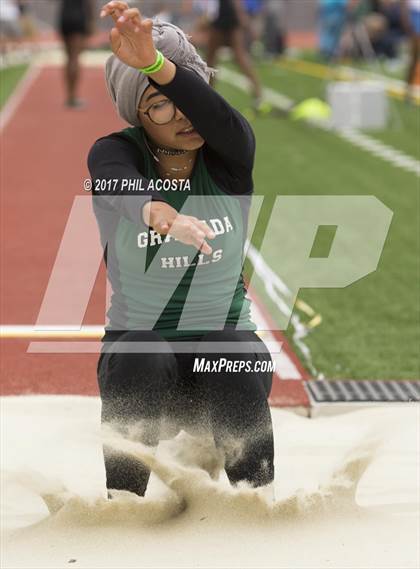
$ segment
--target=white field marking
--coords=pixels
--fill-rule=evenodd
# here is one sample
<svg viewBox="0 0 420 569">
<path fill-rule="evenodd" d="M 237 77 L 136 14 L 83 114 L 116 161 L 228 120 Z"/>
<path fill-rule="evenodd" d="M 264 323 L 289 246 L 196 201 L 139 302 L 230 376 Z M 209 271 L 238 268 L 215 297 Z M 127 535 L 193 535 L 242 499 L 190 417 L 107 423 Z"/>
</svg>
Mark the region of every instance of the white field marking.
<svg viewBox="0 0 420 569">
<path fill-rule="evenodd" d="M 362 78 L 380 80 L 385 84 L 389 92 L 398 94 L 402 97 L 405 96 L 407 86 L 404 81 L 390 77 L 381 73 L 365 70 L 361 70 L 348 66 L 341 66 L 337 69 L 342 73 L 344 77 L 351 79 L 358 79 Z M 416 85 L 412 87 L 413 93 L 416 98 L 420 98 L 420 87 Z"/>
<path fill-rule="evenodd" d="M 69 338 L 73 340 L 82 339 L 101 339 L 105 332 L 105 327 L 102 325 L 86 325 L 77 329 L 64 326 L 60 329 L 56 326 L 43 326 L 41 330 L 39 326 L 33 325 L 0 325 L 0 338 L 6 338 L 10 339 L 17 338 L 22 338 L 35 339 L 39 338 L 64 339 Z M 282 343 L 273 337 L 266 340 L 270 351 L 276 353 L 280 353 Z M 259 312 L 258 321 L 261 327 L 261 331 L 256 332 L 262 336 L 267 336 L 265 332 L 269 328 L 263 316 Z M 251 297 L 255 300 L 255 294 Z"/>
<path fill-rule="evenodd" d="M 34 58 L 34 64 L 38 66 L 58 67 L 62 67 L 66 60 L 66 56 L 64 50 L 59 46 L 44 50 L 36 54 Z M 106 61 L 111 54 L 111 51 L 101 50 L 93 50 L 95 51 L 86 50 L 81 54 L 80 59 L 82 66 L 87 67 L 104 67 Z"/>
<path fill-rule="evenodd" d="M 35 340 L 34 344 L 38 344 L 35 338 L 68 339 L 100 339 L 105 334 L 104 326 L 98 325 L 86 325 L 77 330 L 69 330 L 47 329 L 47 327 L 43 330 L 36 329 L 34 325 L 0 325 L 0 337 L 11 339 L 15 338 L 24 339 L 26 338 Z M 267 322 L 257 306 L 255 299 L 255 295 L 249 295 L 253 302 L 253 320 L 259 328 L 258 335 L 262 338 L 272 354 L 276 362 L 276 371 L 281 375 L 290 379 L 301 379 L 301 375 L 295 366 L 293 362 L 281 348 L 281 344 L 274 336 L 269 329 Z M 72 346 L 77 352 L 79 342 Z M 63 349 L 64 343 L 59 343 L 59 351 Z M 88 346 L 93 346 L 89 342 Z"/>
<path fill-rule="evenodd" d="M 285 60 L 281 59 L 277 62 L 280 66 L 284 65 L 287 69 L 310 76 L 315 76 L 325 80 L 336 81 L 351 81 L 370 80 L 379 81 L 384 84 L 389 94 L 400 99 L 406 98 L 407 86 L 404 81 L 382 74 L 384 73 L 365 70 L 363 70 L 348 66 L 342 66 L 331 68 L 326 65 L 304 61 L 294 57 L 290 57 Z M 412 85 L 411 88 L 412 95 L 418 104 L 420 101 L 420 87 Z"/>
<path fill-rule="evenodd" d="M 31 65 L 38 67 L 63 67 L 66 61 L 66 56 L 60 41 L 57 44 L 40 47 L 30 53 L 26 51 L 21 53 L 17 52 L 11 56 L 9 61 L 4 57 L 0 57 L 0 69 L 2 69 L 25 63 L 31 63 Z M 80 60 L 83 67 L 104 67 L 106 61 L 112 52 L 105 50 L 86 50 L 80 55 Z"/>
<path fill-rule="evenodd" d="M 34 338 L 38 337 L 47 338 L 99 338 L 103 336 L 104 332 L 104 326 L 98 325 L 89 325 L 83 326 L 77 329 L 68 329 L 70 328 L 63 325 L 61 330 L 57 327 L 50 326 L 52 327 L 44 326 L 42 329 L 40 326 L 32 325 L 0 325 L 0 338 Z"/>
<path fill-rule="evenodd" d="M 45 327 L 41 330 L 32 325 L 0 325 L 0 338 L 33 339 L 31 352 L 56 352 L 50 343 L 38 342 L 36 338 L 65 339 L 80 340 L 91 339 L 100 339 L 105 334 L 104 326 L 98 325 L 86 325 L 77 330 L 62 330 Z M 279 342 L 272 333 L 269 326 L 259 308 L 255 299 L 255 294 L 247 294 L 251 298 L 252 314 L 252 318 L 258 329 L 257 333 L 264 342 L 271 353 L 276 365 L 275 371 L 280 378 L 295 379 L 302 379 L 300 372 L 288 355 L 285 350 L 281 349 Z M 76 353 L 82 349 L 81 342 L 73 342 L 68 344 L 60 342 L 56 347 L 57 353 L 62 353 L 67 351 Z M 90 343 L 85 346 L 86 351 L 98 351 L 97 347 Z"/>
<path fill-rule="evenodd" d="M 243 91 L 249 91 L 249 80 L 242 74 L 224 67 L 220 67 L 217 72 L 216 77 L 238 88 Z M 287 111 L 294 105 L 294 101 L 288 97 L 283 95 L 272 89 L 264 86 L 263 91 L 264 99 L 283 111 Z"/>
<path fill-rule="evenodd" d="M 7 100 L 7 101 L 0 112 L 0 133 L 2 134 L 6 126 L 23 100 L 30 88 L 40 73 L 40 68 L 30 65 L 28 69 L 20 81 Z"/>
<path fill-rule="evenodd" d="M 303 340 L 308 334 L 311 328 L 303 323 L 297 313 L 293 314 L 293 306 L 291 306 L 292 294 L 290 290 L 277 273 L 270 267 L 261 254 L 248 240 L 245 245 L 247 253 L 247 256 L 253 267 L 256 274 L 261 280 L 264 285 L 266 292 L 277 308 L 284 316 L 289 317 L 294 330 L 293 335 L 293 341 L 299 348 L 314 377 L 318 376 L 318 372 L 313 365 L 311 353 L 309 348 Z M 314 315 L 315 311 L 307 305 L 305 305 L 305 312 Z M 296 379 L 293 376 L 285 376 L 290 379 Z M 295 302 L 297 307 L 298 301 Z"/>
<path fill-rule="evenodd" d="M 347 129 L 340 129 L 337 133 L 340 137 L 350 142 L 356 146 L 364 150 L 416 175 L 416 176 L 420 176 L 420 161 L 399 151 L 394 148 L 368 136 L 360 131 L 349 128 Z"/>
<path fill-rule="evenodd" d="M 334 129 L 328 121 L 315 121 L 307 120 L 306 122 L 323 129 L 334 133 L 355 146 L 391 164 L 414 174 L 420 177 L 420 161 L 398 150 L 354 129 Z M 294 101 L 270 88 L 264 86 L 263 91 L 264 99 L 282 111 L 287 111 L 293 106 Z M 248 81 L 244 76 L 237 72 L 225 68 L 221 68 L 218 74 L 222 80 L 238 88 L 243 91 L 247 91 L 249 87 Z"/>
<path fill-rule="evenodd" d="M 27 49 L 23 48 L 23 49 L 16 50 L 0 55 L 0 68 L 1 70 L 18 65 L 25 64 L 29 64 L 34 53 Z"/>
<path fill-rule="evenodd" d="M 42 67 L 48 64 L 48 58 L 55 59 L 56 65 L 62 65 L 65 60 L 62 50 L 48 48 L 44 50 L 32 53 L 29 61 L 17 61 L 13 64 L 22 64 L 28 62 L 29 66 L 26 72 L 8 98 L 0 113 L 0 134 L 2 134 L 4 129 L 11 119 L 32 85 L 40 74 Z M 0 69 L 9 67 L 4 64 L 4 58 L 0 58 Z M 62 53 L 61 59 L 57 57 L 56 53 Z"/>
<path fill-rule="evenodd" d="M 103 337 L 106 328 L 102 325 L 85 325 L 78 329 L 66 328 L 63 324 L 62 329 L 52 326 L 51 327 L 45 326 L 41 329 L 35 325 L 0 325 L 0 337 L 9 339 L 18 338 L 28 338 L 30 339 L 43 338 L 61 339 L 70 338 L 74 340 L 81 339 L 97 339 Z M 269 328 L 264 318 L 258 308 L 258 315 L 257 320 L 262 330 L 256 332 L 262 336 L 266 337 L 266 332 Z M 273 353 L 281 353 L 281 343 L 273 337 L 267 338 L 268 346 Z M 255 294 L 251 297 L 255 300 Z"/>
<path fill-rule="evenodd" d="M 301 380 L 302 376 L 292 360 L 283 348 L 280 352 L 276 351 L 271 353 L 272 358 L 275 363 L 275 372 L 279 379 L 288 379 Z M 268 347 L 271 343 L 276 341 L 276 340 L 263 314 L 259 308 L 258 304 L 255 300 L 255 295 L 248 290 L 248 295 L 251 300 L 251 315 L 252 321 L 256 324 L 258 329 L 257 333 Z"/>
</svg>

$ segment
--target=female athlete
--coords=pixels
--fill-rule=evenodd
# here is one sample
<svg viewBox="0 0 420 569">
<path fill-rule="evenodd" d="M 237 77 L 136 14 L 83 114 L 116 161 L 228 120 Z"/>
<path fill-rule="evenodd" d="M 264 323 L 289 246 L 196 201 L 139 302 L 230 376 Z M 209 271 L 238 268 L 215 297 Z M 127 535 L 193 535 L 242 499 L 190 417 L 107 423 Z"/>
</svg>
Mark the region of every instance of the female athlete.
<svg viewBox="0 0 420 569">
<path fill-rule="evenodd" d="M 224 468 L 232 485 L 244 480 L 272 496 L 273 467 L 273 437 L 268 398 L 272 383 L 271 358 L 250 317 L 250 306 L 242 276 L 243 251 L 249 205 L 253 189 L 252 176 L 255 148 L 254 136 L 247 120 L 208 84 L 211 72 L 181 30 L 170 24 L 143 18 L 138 9 L 128 7 L 125 2 L 113 1 L 103 6 L 101 17 L 112 16 L 111 46 L 113 53 L 105 65 L 108 90 L 120 116 L 133 126 L 97 139 L 87 160 L 93 183 L 93 205 L 98 222 L 112 295 L 109 319 L 98 364 L 98 379 L 102 404 L 102 421 L 114 423 L 127 434 L 151 446 L 179 431 L 211 433 L 224 461 Z M 150 473 L 145 466 L 104 446 L 107 488 L 125 490 L 144 496 Z"/>
</svg>

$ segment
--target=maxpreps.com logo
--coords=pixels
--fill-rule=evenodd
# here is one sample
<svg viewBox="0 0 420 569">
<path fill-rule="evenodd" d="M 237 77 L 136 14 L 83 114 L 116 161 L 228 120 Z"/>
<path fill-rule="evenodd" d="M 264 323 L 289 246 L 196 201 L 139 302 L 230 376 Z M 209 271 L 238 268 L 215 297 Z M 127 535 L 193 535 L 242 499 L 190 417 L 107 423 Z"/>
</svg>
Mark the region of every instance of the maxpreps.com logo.
<svg viewBox="0 0 420 569">
<path fill-rule="evenodd" d="M 161 268 L 166 269 L 170 269 L 187 268 L 191 266 L 200 266 L 218 262 L 223 258 L 223 249 L 216 249 L 210 256 L 200 253 L 196 263 L 192 263 L 192 257 L 188 255 L 178 256 L 161 257 Z M 138 234 L 137 244 L 139 248 L 144 248 L 148 246 L 154 246 L 168 243 L 172 240 L 179 241 L 168 233 L 164 238 L 160 234 L 153 230 L 147 232 L 143 232 Z M 207 220 L 201 220 L 206 222 L 217 236 L 232 232 L 234 228 L 228 216 L 225 216 L 221 219 L 215 218 Z"/>
</svg>

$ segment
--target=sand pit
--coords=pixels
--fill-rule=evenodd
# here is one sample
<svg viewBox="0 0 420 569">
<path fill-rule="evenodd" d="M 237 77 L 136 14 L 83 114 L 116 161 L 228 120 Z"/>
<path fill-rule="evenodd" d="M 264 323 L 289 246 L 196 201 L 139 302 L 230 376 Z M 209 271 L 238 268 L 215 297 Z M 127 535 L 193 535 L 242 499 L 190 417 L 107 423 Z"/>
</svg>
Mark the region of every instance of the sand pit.
<svg viewBox="0 0 420 569">
<path fill-rule="evenodd" d="M 246 487 L 232 489 L 223 474 L 217 481 L 196 465 L 205 463 L 212 449 L 182 432 L 173 441 L 164 441 L 155 456 L 138 443 L 115 438 L 109 441 L 149 463 L 153 472 L 146 498 L 138 498 L 128 493 L 117 492 L 112 500 L 105 500 L 99 424 L 99 399 L 64 396 L 35 396 L 2 398 L 2 568 L 70 567 L 99 568 L 123 567 L 168 568 L 387 568 L 417 568 L 420 564 L 419 529 L 419 407 L 415 405 L 368 409 L 328 418 L 306 419 L 278 409 L 272 409 L 276 451 L 276 503 L 271 503 L 259 492 Z"/>
</svg>

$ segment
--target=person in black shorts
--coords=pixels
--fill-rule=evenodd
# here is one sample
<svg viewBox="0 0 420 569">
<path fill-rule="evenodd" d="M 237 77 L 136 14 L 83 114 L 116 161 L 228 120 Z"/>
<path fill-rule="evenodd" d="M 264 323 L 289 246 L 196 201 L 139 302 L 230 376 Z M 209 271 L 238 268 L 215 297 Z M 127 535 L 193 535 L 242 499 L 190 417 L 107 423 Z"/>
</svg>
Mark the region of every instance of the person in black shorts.
<svg viewBox="0 0 420 569">
<path fill-rule="evenodd" d="M 86 38 L 91 34 L 92 30 L 94 10 L 93 0 L 61 0 L 58 27 L 64 43 L 67 59 L 65 67 L 65 82 L 67 95 L 66 104 L 69 108 L 79 108 L 84 106 L 83 102 L 77 96 L 77 91 L 80 79 L 81 65 L 80 67 L 79 57 L 86 44 Z"/>
<path fill-rule="evenodd" d="M 254 69 L 249 55 L 246 48 L 244 32 L 244 28 L 247 24 L 247 20 L 248 16 L 241 3 L 241 0 L 219 0 L 216 15 L 210 22 L 209 29 L 209 35 L 206 58 L 209 66 L 214 68 L 217 63 L 217 52 L 223 46 L 227 46 L 231 47 L 233 53 L 234 59 L 241 70 L 251 82 L 254 107 L 258 110 L 262 102 L 261 100 L 262 94 L 260 82 Z"/>
<path fill-rule="evenodd" d="M 132 126 L 97 139 L 89 152 L 88 166 L 92 180 L 93 209 L 97 219 L 112 296 L 102 350 L 97 367 L 103 423 L 111 423 L 124 434 L 152 447 L 183 429 L 193 434 L 204 433 L 211 436 L 223 457 L 225 470 L 232 485 L 244 481 L 272 496 L 274 473 L 274 442 L 268 398 L 271 389 L 273 370 L 271 357 L 252 320 L 242 270 L 248 215 L 253 189 L 252 173 L 255 153 L 255 138 L 248 121 L 208 84 L 211 72 L 182 31 L 176 26 L 157 20 L 143 19 L 136 8 L 129 9 L 125 2 L 114 1 L 105 5 L 100 15 L 113 17 L 116 26 L 111 30 L 111 54 L 105 69 L 107 88 L 119 115 Z M 151 473 L 139 461 L 103 445 L 107 489 L 129 490 L 143 497 Z M 175 184 L 175 191 L 153 191 L 163 182 Z M 181 190 L 181 183 L 189 184 L 189 191 Z"/>
</svg>

